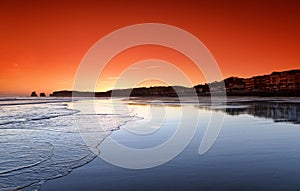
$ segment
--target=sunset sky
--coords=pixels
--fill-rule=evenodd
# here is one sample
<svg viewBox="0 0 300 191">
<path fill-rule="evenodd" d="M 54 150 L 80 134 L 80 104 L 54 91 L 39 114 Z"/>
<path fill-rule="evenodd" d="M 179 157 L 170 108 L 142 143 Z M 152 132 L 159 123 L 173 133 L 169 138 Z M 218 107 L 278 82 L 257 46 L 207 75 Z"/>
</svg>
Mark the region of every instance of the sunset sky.
<svg viewBox="0 0 300 191">
<path fill-rule="evenodd" d="M 231 76 L 247 77 L 279 71 L 300 68 L 300 1 L 268 0 L 221 0 L 189 1 L 158 0 L 144 1 L 98 1 L 62 1 L 0 0 L 0 7 L 0 95 L 4 96 L 13 95 L 29 95 L 31 91 L 44 92 L 48 94 L 55 90 L 72 89 L 74 77 L 78 67 L 84 55 L 99 39 L 112 32 L 125 26 L 142 23 L 162 23 L 176 26 L 189 32 L 201 40 L 210 51 L 218 63 L 224 78 Z M 101 86 L 97 86 L 96 90 L 103 91 L 112 88 L 115 79 L 132 64 L 147 59 L 167 60 L 186 73 L 193 84 L 205 83 L 205 79 L 199 73 L 195 73 L 194 67 L 190 60 L 183 55 L 171 49 L 155 46 L 142 46 L 129 49 L 116 56 L 104 71 Z M 168 67 L 148 64 L 136 71 L 136 75 L 141 75 L 151 69 L 162 67 L 159 71 L 166 71 Z M 159 85 L 159 79 L 143 83 L 149 85 Z M 130 81 L 130 76 L 135 76 L 133 70 L 123 82 Z"/>
</svg>

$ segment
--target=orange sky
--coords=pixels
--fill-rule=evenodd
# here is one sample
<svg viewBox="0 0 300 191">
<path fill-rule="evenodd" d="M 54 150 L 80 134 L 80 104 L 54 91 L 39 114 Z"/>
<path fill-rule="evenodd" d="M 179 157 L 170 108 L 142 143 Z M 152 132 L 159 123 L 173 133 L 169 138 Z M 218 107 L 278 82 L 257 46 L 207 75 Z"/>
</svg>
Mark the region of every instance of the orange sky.
<svg viewBox="0 0 300 191">
<path fill-rule="evenodd" d="M 72 89 L 74 76 L 81 59 L 91 46 L 104 36 L 117 29 L 133 24 L 153 22 L 177 26 L 191 33 L 201 40 L 209 49 L 217 61 L 224 77 L 235 76 L 246 77 L 283 70 L 300 68 L 300 14 L 299 10 L 300 1 L 267 0 L 230 0 L 182 1 L 162 0 L 140 1 L 59 1 L 1 0 L 0 5 L 0 95 L 28 95 L 32 91 L 49 93 L 55 90 Z M 195 84 L 205 82 L 201 76 L 190 73 L 192 69 L 186 66 L 187 60 L 184 65 L 180 66 L 185 57 L 171 50 L 164 50 L 160 47 L 139 47 L 139 50 L 128 50 L 118 56 L 114 61 L 131 64 L 127 60 L 137 61 L 141 59 L 163 59 L 173 62 L 184 70 Z M 118 75 L 122 67 L 112 63 L 111 69 L 106 71 L 105 76 L 112 79 Z M 96 87 L 100 90 L 110 89 L 110 85 L 106 87 Z"/>
</svg>

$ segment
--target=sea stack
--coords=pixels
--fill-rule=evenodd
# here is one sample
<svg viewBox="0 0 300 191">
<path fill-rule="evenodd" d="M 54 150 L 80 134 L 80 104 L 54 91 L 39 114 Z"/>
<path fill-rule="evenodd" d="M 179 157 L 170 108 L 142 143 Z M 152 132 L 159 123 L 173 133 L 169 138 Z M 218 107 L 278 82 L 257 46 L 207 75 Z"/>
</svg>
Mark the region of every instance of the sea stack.
<svg viewBox="0 0 300 191">
<path fill-rule="evenodd" d="M 40 97 L 46 97 L 46 95 L 43 91 L 41 94 L 40 92 Z"/>
<path fill-rule="evenodd" d="M 34 91 L 31 93 L 31 97 L 37 97 L 37 95 L 35 91 Z"/>
</svg>

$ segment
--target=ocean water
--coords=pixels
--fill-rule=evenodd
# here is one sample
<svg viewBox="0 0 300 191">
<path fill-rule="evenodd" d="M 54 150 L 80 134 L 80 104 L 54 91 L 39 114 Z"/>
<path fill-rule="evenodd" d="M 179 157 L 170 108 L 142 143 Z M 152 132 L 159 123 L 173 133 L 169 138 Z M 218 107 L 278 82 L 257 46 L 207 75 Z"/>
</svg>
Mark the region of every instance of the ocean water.
<svg viewBox="0 0 300 191">
<path fill-rule="evenodd" d="M 211 105 L 208 98 L 200 98 L 199 102 L 186 98 L 180 102 L 175 99 L 138 99 L 128 100 L 116 99 L 112 102 L 108 99 L 80 99 L 73 101 L 69 99 L 46 99 L 3 98 L 0 103 L 0 190 L 11 190 L 15 189 L 30 190 L 102 190 L 153 190 L 157 189 L 192 190 L 299 190 L 300 166 L 300 98 L 259 98 L 235 97 L 227 99 L 227 103 L 221 102 Z M 119 153 L 110 146 L 112 140 L 118 144 L 135 151 L 145 150 L 146 157 L 147 151 L 158 147 L 174 137 L 179 128 L 190 129 L 196 127 L 190 139 L 179 139 L 171 144 L 166 153 L 178 148 L 183 145 L 183 149 L 167 160 L 161 152 L 139 161 L 132 155 Z M 210 121 L 215 119 L 223 119 L 221 129 L 214 143 L 206 153 L 199 155 L 199 149 Z M 160 161 L 154 168 L 146 168 L 152 161 Z M 104 155 L 116 154 L 117 163 Z M 76 175 L 76 169 L 86 169 L 85 174 Z M 139 164 L 140 169 L 133 169 L 131 161 L 135 164 Z"/>
<path fill-rule="evenodd" d="M 72 104 L 71 99 L 46 99 L 2 98 L 0 102 L 0 191 L 17 189 L 30 190 L 37 190 L 45 181 L 63 176 L 69 173 L 75 168 L 79 167 L 93 160 L 98 153 L 98 146 L 102 139 L 128 120 L 133 120 L 129 113 L 116 113 L 112 114 L 109 110 L 110 106 L 104 103 L 105 99 L 91 102 L 96 105 L 101 105 L 99 113 L 90 112 L 89 107 L 91 101 L 83 100 L 78 100 Z M 88 129 L 99 124 L 105 126 L 105 128 L 97 129 L 93 129 L 93 135 L 96 131 L 97 139 L 86 143 L 82 138 L 76 125 L 79 121 L 84 121 L 86 128 L 81 130 L 81 134 L 91 134 Z M 74 109 L 75 103 L 81 110 Z M 120 115 L 117 122 L 114 115 Z"/>
</svg>

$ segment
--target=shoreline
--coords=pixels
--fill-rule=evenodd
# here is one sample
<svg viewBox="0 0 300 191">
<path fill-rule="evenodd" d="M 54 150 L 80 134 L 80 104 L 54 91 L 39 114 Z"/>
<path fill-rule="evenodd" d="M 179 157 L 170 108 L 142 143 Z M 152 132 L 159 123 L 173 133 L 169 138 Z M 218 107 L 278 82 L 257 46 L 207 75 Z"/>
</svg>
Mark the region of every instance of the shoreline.
<svg viewBox="0 0 300 191">
<path fill-rule="evenodd" d="M 118 186 L 105 185 L 101 182 L 107 182 L 111 184 L 115 181 L 120 182 L 120 185 L 127 185 L 126 181 L 124 181 L 128 179 L 123 177 L 123 173 L 128 173 L 135 178 L 139 178 L 134 176 L 135 172 L 147 172 L 147 169 L 139 171 L 125 169 L 111 165 L 100 158 L 97 156 L 88 163 L 80 167 L 73 170 L 65 176 L 55 179 L 49 180 L 42 185 L 41 191 L 51 191 L 62 190 L 66 191 L 83 190 L 96 190 L 100 189 L 107 190 L 117 190 L 113 188 Z M 272 103 L 276 104 L 278 100 L 275 96 L 274 99 L 260 100 L 251 100 L 260 103 Z M 229 109 L 227 114 L 230 115 L 232 110 L 241 110 L 241 114 L 245 114 L 245 108 L 236 108 L 234 107 Z M 252 114 L 248 113 L 250 115 L 256 116 L 258 121 L 270 120 L 265 116 L 260 116 L 256 114 Z M 121 125 L 119 131 L 112 131 L 112 133 L 123 134 L 121 133 L 127 130 L 123 130 Z M 299 104 L 300 100 L 298 98 L 291 102 Z M 282 99 L 283 103 L 288 103 L 289 99 Z M 246 104 L 245 100 L 238 100 L 239 103 Z M 218 112 L 223 110 L 219 110 L 216 107 L 214 111 Z M 148 171 L 152 173 L 152 168 Z M 235 116 L 239 113 L 234 112 Z M 116 173 L 117 171 L 120 171 L 120 174 Z M 275 121 L 271 123 L 275 125 Z M 268 109 L 265 106 L 264 109 Z M 268 113 L 274 113 L 273 111 Z M 287 120 L 282 122 L 287 122 Z M 272 109 L 273 107 L 268 108 Z M 124 178 L 125 180 L 121 179 Z"/>
</svg>

